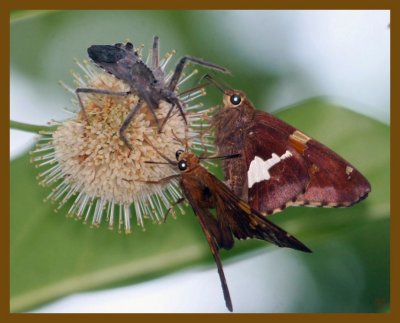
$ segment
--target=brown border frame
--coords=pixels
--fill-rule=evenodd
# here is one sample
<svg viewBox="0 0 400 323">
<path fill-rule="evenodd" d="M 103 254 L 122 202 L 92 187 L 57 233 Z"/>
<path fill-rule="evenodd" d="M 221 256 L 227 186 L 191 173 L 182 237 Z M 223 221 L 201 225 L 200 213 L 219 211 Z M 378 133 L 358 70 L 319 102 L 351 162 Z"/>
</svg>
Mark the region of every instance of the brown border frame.
<svg viewBox="0 0 400 323">
<path fill-rule="evenodd" d="M 352 0 L 319 1 L 315 0 L 289 0 L 273 1 L 248 0 L 240 2 L 208 0 L 204 0 L 196 2 L 187 2 L 172 0 L 167 1 L 157 0 L 142 2 L 132 0 L 125 3 L 88 0 L 84 1 L 80 0 L 38 0 L 34 1 L 24 0 L 1 0 L 0 5 L 0 24 L 1 38 L 5 48 L 0 51 L 1 91 L 1 97 L 2 105 L 0 121 L 1 141 L 0 149 L 4 156 L 0 162 L 0 168 L 2 181 L 0 199 L 4 209 L 9 211 L 2 216 L 5 223 L 0 227 L 1 233 L 1 240 L 0 245 L 2 258 L 0 292 L 0 317 L 2 322 L 15 321 L 43 322 L 56 320 L 68 322 L 71 318 L 81 320 L 96 320 L 96 322 L 104 322 L 111 319 L 120 321 L 143 320 L 162 320 L 178 322 L 193 321 L 201 322 L 205 319 L 216 319 L 220 321 L 253 320 L 277 320 L 287 322 L 321 322 L 336 322 L 340 320 L 359 321 L 365 323 L 378 321 L 383 322 L 399 321 L 399 247 L 399 199 L 391 198 L 391 279 L 390 284 L 391 290 L 390 313 L 376 314 L 202 314 L 57 314 L 56 319 L 53 315 L 45 314 L 9 314 L 9 227 L 10 223 L 8 214 L 10 209 L 9 201 L 9 185 L 10 181 L 9 170 L 9 135 L 8 127 L 9 109 L 4 108 L 9 106 L 10 40 L 10 32 L 9 15 L 11 10 L 25 9 L 382 9 L 391 11 L 391 113 L 391 197 L 399 196 L 399 186 L 398 182 L 399 174 L 398 165 L 400 164 L 398 146 L 400 134 L 399 122 L 400 118 L 399 83 L 400 31 L 399 33 L 400 0 L 366 0 L 362 1 Z"/>
</svg>

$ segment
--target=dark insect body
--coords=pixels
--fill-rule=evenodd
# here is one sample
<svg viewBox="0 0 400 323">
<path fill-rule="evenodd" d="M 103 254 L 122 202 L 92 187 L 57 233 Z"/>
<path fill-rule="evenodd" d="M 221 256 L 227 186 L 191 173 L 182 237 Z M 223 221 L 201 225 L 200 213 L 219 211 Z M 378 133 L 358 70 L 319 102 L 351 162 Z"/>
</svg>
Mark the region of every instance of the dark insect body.
<svg viewBox="0 0 400 323">
<path fill-rule="evenodd" d="M 176 89 L 187 61 L 226 73 L 230 71 L 220 66 L 195 57 L 187 56 L 182 57 L 177 64 L 170 80 L 166 82 L 166 77 L 160 65 L 159 58 L 159 38 L 155 36 L 153 42 L 151 61 L 151 66 L 147 66 L 142 60 L 132 43 L 109 45 L 93 45 L 88 48 L 88 54 L 94 63 L 117 78 L 129 85 L 130 90 L 126 92 L 117 92 L 106 90 L 90 88 L 77 88 L 76 92 L 80 106 L 87 120 L 88 120 L 80 94 L 85 93 L 100 94 L 114 96 L 126 96 L 132 94 L 136 94 L 139 98 L 138 102 L 126 117 L 121 126 L 119 132 L 120 137 L 126 146 L 132 149 L 132 145 L 129 142 L 124 133 L 135 115 L 140 109 L 142 105 L 146 104 L 153 116 L 160 133 L 162 130 L 163 126 L 170 116 L 173 109 L 177 108 L 186 123 L 184 103 L 179 99 Z M 172 105 L 165 118 L 161 125 L 155 112 L 158 108 L 161 101 L 164 101 Z"/>
<path fill-rule="evenodd" d="M 215 131 L 216 138 L 215 142 L 221 155 L 228 155 L 234 153 L 240 153 L 242 157 L 221 161 L 227 185 L 231 188 L 236 195 L 248 202 L 251 207 L 265 214 L 277 213 L 289 205 L 297 205 L 331 207 L 348 207 L 366 198 L 371 189 L 369 182 L 357 169 L 337 154 L 322 144 L 306 135 L 299 130 L 266 112 L 256 110 L 253 105 L 240 90 L 224 89 L 210 77 L 204 77 L 216 85 L 224 92 L 223 99 L 224 105 L 213 118 L 212 123 Z"/>
<path fill-rule="evenodd" d="M 177 163 L 160 154 L 169 163 L 179 167 L 180 173 L 161 180 L 168 181 L 174 178 L 178 178 L 185 197 L 189 202 L 208 242 L 218 269 L 226 305 L 229 310 L 233 310 L 232 303 L 219 254 L 221 248 L 228 250 L 234 246 L 234 238 L 241 239 L 253 238 L 268 241 L 280 247 L 286 247 L 306 252 L 312 252 L 306 246 L 294 237 L 267 219 L 259 212 L 253 209 L 244 201 L 238 197 L 223 183 L 200 164 L 200 159 L 222 159 L 238 157 L 237 154 L 223 157 L 205 158 L 200 158 L 191 153 L 180 150 L 176 153 Z M 215 209 L 215 215 L 211 211 Z"/>
</svg>

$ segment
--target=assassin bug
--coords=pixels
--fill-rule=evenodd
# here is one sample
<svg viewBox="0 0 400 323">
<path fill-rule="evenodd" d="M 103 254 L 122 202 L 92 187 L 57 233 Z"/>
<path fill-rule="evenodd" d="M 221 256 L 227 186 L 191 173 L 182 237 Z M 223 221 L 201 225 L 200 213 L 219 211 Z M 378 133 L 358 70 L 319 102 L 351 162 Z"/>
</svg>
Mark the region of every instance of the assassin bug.
<svg viewBox="0 0 400 323">
<path fill-rule="evenodd" d="M 130 112 L 126 117 L 119 130 L 119 136 L 126 146 L 132 150 L 132 146 L 129 142 L 124 133 L 133 118 L 143 105 L 146 104 L 153 116 L 160 134 L 174 107 L 178 109 L 186 124 L 187 122 L 184 109 L 184 103 L 180 100 L 176 91 L 180 79 L 185 65 L 188 61 L 200 65 L 229 74 L 229 71 L 223 67 L 201 59 L 189 56 L 183 56 L 178 62 L 173 73 L 171 78 L 167 80 L 159 61 L 159 37 L 155 36 L 153 40 L 151 59 L 151 66 L 147 66 L 142 60 L 132 43 L 128 42 L 126 44 L 118 43 L 114 45 L 93 45 L 88 48 L 88 54 L 94 63 L 117 78 L 127 83 L 130 87 L 129 91 L 123 92 L 116 92 L 108 90 L 89 88 L 76 88 L 76 93 L 80 107 L 87 121 L 89 122 L 81 96 L 82 93 L 110 95 L 111 96 L 127 96 L 131 94 L 135 94 L 139 97 L 139 101 L 133 106 Z M 155 113 L 159 106 L 161 100 L 171 104 L 171 107 L 161 125 Z"/>
</svg>

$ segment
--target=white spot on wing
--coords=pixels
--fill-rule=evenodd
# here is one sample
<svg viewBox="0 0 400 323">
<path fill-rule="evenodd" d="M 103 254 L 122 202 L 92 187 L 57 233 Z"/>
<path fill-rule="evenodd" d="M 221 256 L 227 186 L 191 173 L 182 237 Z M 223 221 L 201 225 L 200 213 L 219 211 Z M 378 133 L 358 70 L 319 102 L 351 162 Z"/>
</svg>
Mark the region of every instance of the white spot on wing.
<svg viewBox="0 0 400 323">
<path fill-rule="evenodd" d="M 353 172 L 354 169 L 352 167 L 348 166 L 346 166 L 346 174 L 349 175 Z"/>
<path fill-rule="evenodd" d="M 256 155 L 251 162 L 248 171 L 248 187 L 250 188 L 256 183 L 260 182 L 264 180 L 269 180 L 271 176 L 270 177 L 269 169 L 283 160 L 292 156 L 291 152 L 287 149 L 286 152 L 281 156 L 276 155 L 278 154 L 272 153 L 272 157 L 264 161 L 264 160 Z"/>
<path fill-rule="evenodd" d="M 347 179 L 351 179 L 351 173 L 352 173 L 354 169 L 350 166 L 346 166 L 345 173 L 346 171 Z"/>
</svg>

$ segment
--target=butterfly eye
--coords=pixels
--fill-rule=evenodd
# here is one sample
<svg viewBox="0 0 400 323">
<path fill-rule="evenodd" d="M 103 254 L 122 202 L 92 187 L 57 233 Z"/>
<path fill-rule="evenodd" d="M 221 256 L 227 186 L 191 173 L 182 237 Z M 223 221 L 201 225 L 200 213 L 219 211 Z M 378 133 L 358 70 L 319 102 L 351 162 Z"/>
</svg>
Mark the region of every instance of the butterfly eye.
<svg viewBox="0 0 400 323">
<path fill-rule="evenodd" d="M 183 171 L 187 169 L 187 165 L 188 166 L 186 161 L 184 160 L 182 160 L 178 162 L 178 166 L 179 170 Z"/>
<path fill-rule="evenodd" d="M 176 159 L 179 160 L 180 155 L 185 151 L 182 150 L 177 150 L 176 153 Z"/>
<path fill-rule="evenodd" d="M 230 97 L 230 101 L 234 106 L 235 104 L 235 106 L 240 104 L 241 102 L 241 96 L 236 94 L 235 94 Z"/>
</svg>

